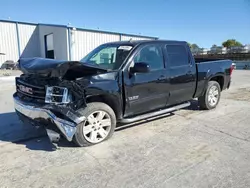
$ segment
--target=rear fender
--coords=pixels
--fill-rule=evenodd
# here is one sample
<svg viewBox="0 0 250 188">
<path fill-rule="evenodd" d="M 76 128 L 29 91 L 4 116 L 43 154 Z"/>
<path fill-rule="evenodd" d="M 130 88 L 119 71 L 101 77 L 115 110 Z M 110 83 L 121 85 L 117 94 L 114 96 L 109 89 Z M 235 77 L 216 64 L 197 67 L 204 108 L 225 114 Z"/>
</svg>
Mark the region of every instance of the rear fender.
<svg viewBox="0 0 250 188">
<path fill-rule="evenodd" d="M 206 91 L 208 84 L 209 81 L 218 76 L 222 76 L 225 81 L 225 75 L 221 72 L 215 73 L 215 74 L 210 71 L 210 68 L 207 73 L 206 78 L 205 84 L 202 92 L 202 94 L 203 96 Z"/>
</svg>

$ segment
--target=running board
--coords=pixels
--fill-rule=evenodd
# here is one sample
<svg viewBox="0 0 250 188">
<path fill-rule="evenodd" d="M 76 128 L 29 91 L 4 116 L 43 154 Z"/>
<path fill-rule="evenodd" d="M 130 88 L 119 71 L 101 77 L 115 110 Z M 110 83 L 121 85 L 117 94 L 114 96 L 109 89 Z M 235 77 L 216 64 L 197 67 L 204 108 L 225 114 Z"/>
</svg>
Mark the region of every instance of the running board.
<svg viewBox="0 0 250 188">
<path fill-rule="evenodd" d="M 189 106 L 192 104 L 189 102 L 187 102 L 179 105 L 164 109 L 149 113 L 137 116 L 132 118 L 128 118 L 122 119 L 118 122 L 122 123 L 126 123 L 124 124 L 131 123 L 145 119 L 151 118 L 157 116 L 162 115 L 166 113 L 172 112 Z"/>
</svg>

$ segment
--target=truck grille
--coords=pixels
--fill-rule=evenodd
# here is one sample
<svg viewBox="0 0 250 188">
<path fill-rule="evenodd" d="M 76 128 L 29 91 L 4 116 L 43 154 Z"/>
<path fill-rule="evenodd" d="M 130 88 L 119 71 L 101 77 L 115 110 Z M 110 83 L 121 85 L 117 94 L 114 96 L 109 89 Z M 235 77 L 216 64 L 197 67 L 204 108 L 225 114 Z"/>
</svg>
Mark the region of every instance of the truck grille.
<svg viewBox="0 0 250 188">
<path fill-rule="evenodd" d="M 45 97 L 45 86 L 40 86 L 34 85 L 25 81 L 21 80 L 20 78 L 16 78 L 16 89 L 18 94 L 23 97 L 35 99 L 39 99 L 44 101 Z"/>
</svg>

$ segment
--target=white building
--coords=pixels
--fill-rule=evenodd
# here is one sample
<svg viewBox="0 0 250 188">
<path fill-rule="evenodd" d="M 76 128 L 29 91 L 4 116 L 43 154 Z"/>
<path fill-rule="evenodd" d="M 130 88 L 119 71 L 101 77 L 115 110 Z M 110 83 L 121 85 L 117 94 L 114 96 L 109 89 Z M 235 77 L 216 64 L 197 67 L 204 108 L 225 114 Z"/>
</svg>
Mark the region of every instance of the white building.
<svg viewBox="0 0 250 188">
<path fill-rule="evenodd" d="M 197 54 L 201 55 L 205 55 L 209 53 L 209 49 L 205 48 L 200 48 L 199 51 L 199 53 Z"/>
<path fill-rule="evenodd" d="M 38 24 L 5 20 L 0 20 L 0 65 L 8 60 L 12 60 L 16 62 L 20 57 L 38 57 L 51 58 L 65 60 L 79 60 L 85 56 L 89 52 L 96 47 L 101 44 L 108 42 L 124 40 L 151 40 L 158 39 L 155 37 L 143 36 L 120 33 L 86 29 L 69 27 L 64 25 Z"/>
<path fill-rule="evenodd" d="M 231 53 L 250 53 L 250 45 L 245 45 L 243 46 L 234 46 L 229 48 L 228 52 Z"/>
<path fill-rule="evenodd" d="M 212 46 L 210 49 L 210 53 L 213 54 L 226 54 L 227 52 L 227 48 L 226 47 L 218 46 Z"/>
<path fill-rule="evenodd" d="M 242 53 L 250 53 L 250 44 L 246 45 L 245 44 L 242 48 Z"/>
</svg>

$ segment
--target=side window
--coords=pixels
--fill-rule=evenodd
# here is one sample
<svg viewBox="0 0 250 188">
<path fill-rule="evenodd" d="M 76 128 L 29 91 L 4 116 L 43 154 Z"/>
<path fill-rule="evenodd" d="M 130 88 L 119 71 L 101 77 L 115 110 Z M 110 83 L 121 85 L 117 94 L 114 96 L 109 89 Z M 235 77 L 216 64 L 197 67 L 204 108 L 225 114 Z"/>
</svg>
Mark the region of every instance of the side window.
<svg viewBox="0 0 250 188">
<path fill-rule="evenodd" d="M 170 66 L 170 67 L 187 66 L 189 64 L 188 55 L 187 51 L 186 50 L 185 46 L 179 45 L 167 45 L 166 47 L 168 58 L 168 62 L 167 62 Z"/>
<path fill-rule="evenodd" d="M 150 64 L 149 65 L 151 70 L 156 70 L 163 69 L 164 67 L 163 57 L 162 52 L 160 47 L 156 45 L 150 45 L 143 47 L 136 55 L 134 58 L 134 63 L 142 62 Z"/>
</svg>

